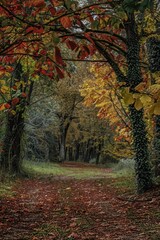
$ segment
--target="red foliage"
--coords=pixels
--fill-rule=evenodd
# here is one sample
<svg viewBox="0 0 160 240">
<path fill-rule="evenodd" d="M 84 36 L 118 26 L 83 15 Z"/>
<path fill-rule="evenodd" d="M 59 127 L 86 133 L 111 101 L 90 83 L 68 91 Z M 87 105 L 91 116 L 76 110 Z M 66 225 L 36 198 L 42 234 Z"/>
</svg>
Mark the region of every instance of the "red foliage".
<svg viewBox="0 0 160 240">
<path fill-rule="evenodd" d="M 60 47 L 55 47 L 55 58 L 57 63 L 63 66 L 65 66 L 65 64 L 62 58 L 60 49 L 58 48 Z"/>
<path fill-rule="evenodd" d="M 7 109 L 11 108 L 11 105 L 9 103 L 5 103 L 7 104 L 4 104 L 4 107 Z"/>
<path fill-rule="evenodd" d="M 11 103 L 13 107 L 14 106 L 17 105 L 20 101 L 20 99 L 18 98 L 13 98 Z"/>
<path fill-rule="evenodd" d="M 64 78 L 64 73 L 60 68 L 56 66 L 55 68 L 56 68 L 57 73 L 59 77 L 60 78 Z"/>
</svg>

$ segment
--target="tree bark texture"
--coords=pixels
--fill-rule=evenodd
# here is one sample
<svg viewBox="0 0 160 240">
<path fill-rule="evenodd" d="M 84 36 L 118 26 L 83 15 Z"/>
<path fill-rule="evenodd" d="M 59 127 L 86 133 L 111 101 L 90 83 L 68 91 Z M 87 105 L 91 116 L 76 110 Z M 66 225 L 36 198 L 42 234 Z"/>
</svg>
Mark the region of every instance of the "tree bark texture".
<svg viewBox="0 0 160 240">
<path fill-rule="evenodd" d="M 152 178 L 150 162 L 149 163 L 148 143 L 146 127 L 143 117 L 143 110 L 139 110 L 139 111 L 135 109 L 134 105 L 131 105 L 129 108 L 131 124 L 132 124 L 132 129 L 134 145 L 135 155 L 135 169 L 137 181 L 137 189 L 139 193 L 142 193 L 146 191 L 152 187 Z M 137 85 L 143 81 L 140 66 L 140 61 L 139 57 L 140 51 L 140 46 L 137 32 L 136 31 L 136 26 L 135 22 L 134 17 L 135 16 L 131 15 L 129 20 L 126 24 L 126 29 L 128 45 L 127 54 L 128 69 L 127 76 L 127 81 L 130 87 L 130 91 L 134 93 L 134 89 Z"/>
</svg>

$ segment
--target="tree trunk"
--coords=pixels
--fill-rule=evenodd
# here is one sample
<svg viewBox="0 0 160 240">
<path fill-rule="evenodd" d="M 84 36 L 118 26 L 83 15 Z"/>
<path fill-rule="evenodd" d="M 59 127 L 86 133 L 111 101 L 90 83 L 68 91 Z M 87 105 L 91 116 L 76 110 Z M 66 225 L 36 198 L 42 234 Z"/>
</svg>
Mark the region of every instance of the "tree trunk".
<svg viewBox="0 0 160 240">
<path fill-rule="evenodd" d="M 89 159 L 90 145 L 90 140 L 91 142 L 90 138 L 87 142 L 86 146 L 85 147 L 86 149 L 84 158 L 84 162 L 88 163 L 90 159 Z"/>
<path fill-rule="evenodd" d="M 99 143 L 97 150 L 96 161 L 97 166 L 99 163 L 101 151 L 101 143 Z"/>
<path fill-rule="evenodd" d="M 24 125 L 24 120 L 22 116 L 23 112 L 20 112 L 15 115 L 14 116 L 9 113 L 7 114 L 7 118 L 6 131 L 3 144 L 3 151 L 1 156 L 2 160 L 1 165 L 2 165 L 2 169 L 6 172 L 17 174 L 19 174 L 21 171 L 20 161 L 21 145 L 21 139 L 23 131 Z"/>
<path fill-rule="evenodd" d="M 147 40 L 147 46 L 148 58 L 150 70 L 153 73 L 160 71 L 160 40 L 154 37 L 152 37 Z M 155 177 L 160 176 L 160 116 L 155 116 L 155 121 L 154 136 L 153 143 L 154 151 L 155 163 L 154 161 L 155 167 Z"/>
<path fill-rule="evenodd" d="M 75 155 L 74 160 L 77 161 L 79 160 L 79 153 L 80 149 L 80 145 L 77 141 L 75 151 Z"/>
<path fill-rule="evenodd" d="M 25 106 L 29 104 L 31 96 L 33 90 L 33 86 L 34 82 L 31 81 L 31 83 L 27 90 L 27 85 L 23 90 L 21 85 L 20 90 L 21 91 L 28 92 L 28 96 L 27 99 L 23 98 L 20 95 L 19 98 L 18 108 L 15 108 L 18 106 L 12 106 L 12 109 L 16 111 L 15 115 L 8 111 L 7 113 L 6 126 L 6 130 L 3 143 L 3 150 L 1 154 L 1 166 L 4 171 L 15 174 L 21 174 L 21 163 L 20 165 L 21 159 L 21 142 L 24 126 L 24 119 L 23 115 L 25 111 Z M 22 66 L 20 62 L 18 62 L 15 68 L 14 75 L 13 83 L 11 78 L 11 86 L 15 84 L 15 82 L 20 81 L 21 81 L 22 77 Z M 23 79 L 27 84 L 28 79 L 26 78 L 27 79 Z"/>
<path fill-rule="evenodd" d="M 132 124 L 132 130 L 134 143 L 135 157 L 135 169 L 137 180 L 137 187 L 138 193 L 142 193 L 146 191 L 152 187 L 152 182 L 151 167 L 149 162 L 148 145 L 147 133 L 145 123 L 143 117 L 143 110 L 139 111 L 135 109 L 134 105 L 131 105 L 129 108 L 131 124 Z M 128 45 L 127 56 L 128 67 L 127 78 L 127 83 L 130 87 L 130 91 L 134 93 L 134 89 L 137 85 L 143 81 L 140 66 L 139 53 L 140 55 L 140 47 L 138 35 L 136 29 L 136 24 L 134 18 L 134 17 L 131 13 L 129 21 L 126 24 L 126 29 Z"/>
<path fill-rule="evenodd" d="M 59 160 L 60 162 L 64 162 L 66 160 L 66 156 L 65 152 L 66 154 L 65 150 L 66 142 L 65 132 L 62 132 L 61 138 L 60 141 L 60 147 Z"/>
<path fill-rule="evenodd" d="M 146 131 L 146 127 L 143 118 L 143 112 L 142 110 L 138 111 L 133 107 L 135 106 L 130 106 L 130 117 L 132 126 L 132 130 L 134 142 L 135 156 L 135 169 L 137 180 L 137 187 L 138 193 L 142 193 L 146 191 L 152 187 L 152 183 L 151 168 L 149 161 L 148 145 L 148 141 L 146 136 L 147 132 Z"/>
<path fill-rule="evenodd" d="M 155 119 L 155 127 L 154 138 L 153 143 L 155 155 L 155 174 L 156 178 L 158 176 L 160 176 L 160 116 L 156 116 Z"/>
<path fill-rule="evenodd" d="M 63 121 L 60 127 L 61 136 L 60 137 L 60 147 L 59 160 L 60 162 L 64 162 L 66 159 L 66 138 L 69 127 L 71 122 L 69 121 L 64 128 L 63 123 L 64 125 Z"/>
</svg>

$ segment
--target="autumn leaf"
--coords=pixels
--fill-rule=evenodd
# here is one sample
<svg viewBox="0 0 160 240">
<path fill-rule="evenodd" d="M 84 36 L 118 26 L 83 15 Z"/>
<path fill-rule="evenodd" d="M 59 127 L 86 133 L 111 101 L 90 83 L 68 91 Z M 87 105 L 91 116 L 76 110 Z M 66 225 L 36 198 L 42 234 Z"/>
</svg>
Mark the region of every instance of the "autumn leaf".
<svg viewBox="0 0 160 240">
<path fill-rule="evenodd" d="M 125 104 L 128 105 L 129 105 L 133 104 L 135 100 L 134 99 L 132 94 L 131 93 L 127 93 L 125 94 L 123 99 Z"/>
<path fill-rule="evenodd" d="M 154 104 L 154 109 L 153 113 L 156 115 L 160 115 L 160 102 L 158 102 Z"/>
<path fill-rule="evenodd" d="M 4 94 L 8 92 L 9 91 L 9 87 L 5 86 L 2 86 L 0 90 L 0 92 Z"/>
<path fill-rule="evenodd" d="M 51 6 L 50 8 L 49 6 L 49 10 L 53 16 L 55 15 L 56 11 L 56 9 L 55 8 Z"/>
<path fill-rule="evenodd" d="M 27 5 L 30 7 L 41 7 L 45 6 L 45 1 L 43 0 L 30 0 Z"/>
<path fill-rule="evenodd" d="M 65 64 L 62 58 L 60 50 L 56 45 L 55 50 L 55 58 L 57 63 L 63 66 L 65 66 Z"/>
<path fill-rule="evenodd" d="M 5 108 L 5 104 L 4 103 L 0 105 L 0 111 L 4 110 Z"/>
<path fill-rule="evenodd" d="M 14 106 L 18 104 L 20 102 L 19 98 L 15 98 L 11 100 L 13 101 L 10 103 Z"/>
<path fill-rule="evenodd" d="M 79 238 L 79 235 L 74 232 L 72 233 L 68 236 L 68 238 L 77 239 Z"/>
<path fill-rule="evenodd" d="M 69 40 L 67 41 L 67 45 L 71 50 L 75 50 L 78 46 L 74 41 Z"/>
<path fill-rule="evenodd" d="M 4 80 L 0 80 L 0 83 L 1 85 L 5 85 L 6 81 Z"/>
<path fill-rule="evenodd" d="M 141 92 L 145 90 L 146 88 L 146 82 L 142 82 L 136 86 L 135 89 L 136 91 Z"/>
<path fill-rule="evenodd" d="M 29 27 L 26 29 L 26 33 L 32 32 L 35 33 L 40 33 L 40 34 L 44 32 L 44 31 L 43 27 L 31 27 L 33 26 Z"/>
<path fill-rule="evenodd" d="M 90 33 L 85 33 L 84 35 L 91 43 L 95 44 L 90 35 Z"/>
<path fill-rule="evenodd" d="M 59 77 L 60 78 L 62 78 L 60 79 L 64 78 L 64 73 L 60 68 L 56 66 L 55 68 L 56 68 L 57 73 Z"/>
<path fill-rule="evenodd" d="M 140 98 L 136 99 L 134 106 L 136 109 L 136 110 L 140 111 L 139 110 L 143 108 L 143 105 L 140 99 L 138 99 Z"/>
<path fill-rule="evenodd" d="M 11 110 L 10 112 L 12 115 L 16 115 L 16 111 L 15 110 Z"/>
<path fill-rule="evenodd" d="M 160 90 L 160 84 L 154 84 L 150 86 L 149 89 L 150 92 L 154 93 Z"/>
<path fill-rule="evenodd" d="M 26 98 L 27 96 L 28 95 L 24 92 L 22 92 L 21 95 L 21 97 Z"/>
<path fill-rule="evenodd" d="M 8 103 L 5 103 L 4 106 L 7 110 L 8 109 L 12 106 Z"/>
<path fill-rule="evenodd" d="M 60 21 L 63 27 L 66 28 L 70 28 L 72 24 L 72 23 L 69 17 L 67 16 L 63 16 L 65 17 L 61 17 Z"/>
<path fill-rule="evenodd" d="M 143 106 L 146 106 L 152 103 L 152 101 L 153 101 L 151 97 L 145 94 L 146 95 L 143 94 L 140 98 L 141 103 L 142 101 Z"/>
</svg>

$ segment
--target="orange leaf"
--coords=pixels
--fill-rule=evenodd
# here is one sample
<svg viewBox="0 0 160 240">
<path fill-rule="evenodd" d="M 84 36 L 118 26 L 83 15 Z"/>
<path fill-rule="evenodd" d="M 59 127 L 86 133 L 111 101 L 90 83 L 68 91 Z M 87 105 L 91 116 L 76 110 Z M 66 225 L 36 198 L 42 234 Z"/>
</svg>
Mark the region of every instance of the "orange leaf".
<svg viewBox="0 0 160 240">
<path fill-rule="evenodd" d="M 21 94 L 22 97 L 26 98 L 27 96 L 27 94 L 23 92 Z"/>
<path fill-rule="evenodd" d="M 33 26 L 29 27 L 26 29 L 26 33 L 32 32 L 35 33 L 43 33 L 44 31 L 43 27 L 31 27 Z"/>
<path fill-rule="evenodd" d="M 4 110 L 5 108 L 5 104 L 4 103 L 0 105 L 0 111 Z"/>
<path fill-rule="evenodd" d="M 61 18 L 60 21 L 63 27 L 66 28 L 70 28 L 72 24 L 72 23 L 69 17 L 67 16 L 65 16 Z"/>
</svg>

